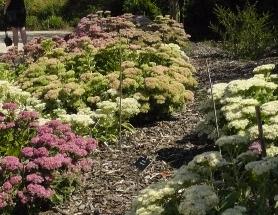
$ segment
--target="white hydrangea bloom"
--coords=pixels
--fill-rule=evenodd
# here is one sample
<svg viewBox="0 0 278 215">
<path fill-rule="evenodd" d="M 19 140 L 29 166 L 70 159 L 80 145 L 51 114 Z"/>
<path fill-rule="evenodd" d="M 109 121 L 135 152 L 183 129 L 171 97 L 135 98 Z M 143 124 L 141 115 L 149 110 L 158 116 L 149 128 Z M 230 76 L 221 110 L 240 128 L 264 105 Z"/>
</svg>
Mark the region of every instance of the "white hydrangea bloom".
<svg viewBox="0 0 278 215">
<path fill-rule="evenodd" d="M 257 161 L 255 161 L 251 162 L 244 166 L 247 171 L 252 171 L 252 173 L 258 176 L 262 175 L 271 171 L 272 170 L 277 168 L 278 166 L 278 158 L 276 157 L 268 157 L 263 160 Z"/>
<path fill-rule="evenodd" d="M 254 139 L 258 138 L 259 133 L 258 130 L 258 126 L 257 125 L 253 125 L 255 126 L 250 126 L 252 127 L 248 128 L 248 136 L 251 138 L 249 139 Z"/>
<path fill-rule="evenodd" d="M 246 214 L 247 211 L 245 207 L 240 206 L 236 206 L 232 208 L 230 208 L 224 211 L 221 215 L 242 215 Z"/>
<path fill-rule="evenodd" d="M 217 140 L 215 144 L 221 147 L 225 146 L 229 145 L 227 146 L 233 145 L 231 146 L 243 145 L 241 144 L 247 145 L 249 141 L 247 137 L 238 135 L 234 135 L 230 136 L 223 136 Z"/>
<path fill-rule="evenodd" d="M 254 68 L 253 72 L 256 74 L 262 74 L 271 73 L 275 67 L 275 64 L 265 64 L 267 65 L 262 65 L 255 68 Z"/>
<path fill-rule="evenodd" d="M 118 91 L 114 89 L 110 88 L 112 89 L 110 89 L 106 91 L 109 95 L 114 96 L 118 95 Z"/>
<path fill-rule="evenodd" d="M 11 102 L 15 102 L 21 105 L 21 106 L 25 106 L 29 108 L 29 110 L 33 110 L 40 112 L 42 112 L 43 111 L 45 107 L 45 102 L 44 104 L 41 100 L 37 99 L 31 95 L 31 93 L 24 91 L 17 86 L 15 86 L 11 83 L 7 81 L 4 81 L 0 80 L 0 102 L 5 102 L 7 99 Z M 30 109 L 30 107 L 34 107 L 32 108 Z"/>
<path fill-rule="evenodd" d="M 212 210 L 212 209 L 218 205 L 219 199 L 218 197 L 210 186 L 206 185 L 195 185 L 188 188 L 186 188 L 182 196 L 183 198 L 180 204 L 178 209 L 180 214 L 187 215 L 206 215 L 208 211 Z"/>
<path fill-rule="evenodd" d="M 278 101 L 276 100 L 277 101 L 273 101 L 263 104 L 261 107 L 261 111 L 263 115 L 268 116 L 273 116 L 277 114 L 278 112 Z"/>
<path fill-rule="evenodd" d="M 278 147 L 272 144 L 268 145 L 267 146 L 266 153 L 268 157 L 273 157 L 277 155 L 278 155 Z"/>
<path fill-rule="evenodd" d="M 240 109 L 240 105 L 237 103 L 230 103 L 232 104 L 228 104 L 222 107 L 221 110 L 221 111 L 225 112 L 229 113 L 227 112 L 235 111 L 239 111 Z"/>
</svg>

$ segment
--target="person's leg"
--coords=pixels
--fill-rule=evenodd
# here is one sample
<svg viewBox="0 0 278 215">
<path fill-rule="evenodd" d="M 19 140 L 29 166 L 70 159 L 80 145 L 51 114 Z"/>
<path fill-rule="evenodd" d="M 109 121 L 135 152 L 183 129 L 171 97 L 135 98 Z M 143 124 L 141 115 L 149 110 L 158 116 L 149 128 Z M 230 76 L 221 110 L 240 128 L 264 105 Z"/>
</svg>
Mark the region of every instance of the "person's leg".
<svg viewBox="0 0 278 215">
<path fill-rule="evenodd" d="M 15 47 L 16 47 L 17 49 L 19 40 L 18 35 L 18 28 L 14 27 L 12 27 L 13 37 L 13 42 Z"/>
<path fill-rule="evenodd" d="M 27 41 L 27 36 L 25 27 L 21 27 L 23 28 L 20 28 L 21 40 L 22 38 L 23 45 L 26 45 Z"/>
</svg>

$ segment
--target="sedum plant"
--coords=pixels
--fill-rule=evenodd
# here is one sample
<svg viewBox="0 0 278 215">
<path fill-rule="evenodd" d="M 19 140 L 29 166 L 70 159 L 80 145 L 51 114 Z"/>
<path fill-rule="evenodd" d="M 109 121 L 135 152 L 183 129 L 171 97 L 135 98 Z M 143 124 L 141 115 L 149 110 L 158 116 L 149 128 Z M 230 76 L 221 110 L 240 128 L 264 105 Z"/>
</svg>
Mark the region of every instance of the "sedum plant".
<svg viewBox="0 0 278 215">
<path fill-rule="evenodd" d="M 0 168 L 1 175 L 0 180 L 0 208 L 1 214 L 12 214 L 15 208 L 21 208 L 22 213 L 26 208 L 29 214 L 35 214 L 40 211 L 41 207 L 61 202 L 73 192 L 78 181 L 79 174 L 90 171 L 92 165 L 92 161 L 89 157 L 96 146 L 96 142 L 94 139 L 77 135 L 71 130 L 70 125 L 63 123 L 58 120 L 51 120 L 48 122 L 40 125 L 37 119 L 38 113 L 27 111 L 18 111 L 15 103 L 5 103 L 2 105 L 0 137 L 1 135 Z"/>
<path fill-rule="evenodd" d="M 254 69 L 254 77 L 246 80 L 234 80 L 227 84 L 223 83 L 217 84 L 213 86 L 213 92 L 216 104 L 219 122 L 220 131 L 221 135 L 230 135 L 237 134 L 246 136 L 255 140 L 258 134 L 257 132 L 256 121 L 255 106 L 260 105 L 262 112 L 262 119 L 264 122 L 265 137 L 267 141 L 275 142 L 276 138 L 274 134 L 276 126 L 276 122 L 277 90 L 277 75 L 271 73 L 274 68 L 274 64 L 260 66 Z M 197 129 L 200 135 L 204 134 L 213 139 L 216 139 L 216 133 L 214 125 L 214 117 L 211 102 L 207 100 L 202 107 L 203 111 L 207 113 L 203 121 L 199 124 Z"/>
<path fill-rule="evenodd" d="M 74 114 L 80 109 L 89 107 L 95 111 L 98 102 L 109 100 L 115 102 L 115 97 L 108 92 L 113 91 L 119 95 L 120 87 L 120 70 L 123 70 L 123 79 L 122 88 L 124 98 L 134 98 L 141 104 L 141 113 L 156 112 L 160 115 L 169 114 L 182 108 L 187 101 L 193 98 L 191 90 L 196 84 L 194 77 L 195 69 L 189 62 L 187 57 L 180 47 L 174 44 L 163 44 L 146 47 L 123 44 L 116 43 L 105 48 L 96 49 L 87 44 L 81 52 L 69 54 L 64 50 L 62 56 L 53 58 L 56 54 L 55 48 L 44 57 L 39 58 L 36 62 L 29 65 L 25 71 L 23 71 L 17 79 L 17 83 L 23 89 L 29 92 L 46 103 L 46 110 L 49 112 L 55 109 L 60 108 L 64 109 L 70 114 Z"/>
</svg>

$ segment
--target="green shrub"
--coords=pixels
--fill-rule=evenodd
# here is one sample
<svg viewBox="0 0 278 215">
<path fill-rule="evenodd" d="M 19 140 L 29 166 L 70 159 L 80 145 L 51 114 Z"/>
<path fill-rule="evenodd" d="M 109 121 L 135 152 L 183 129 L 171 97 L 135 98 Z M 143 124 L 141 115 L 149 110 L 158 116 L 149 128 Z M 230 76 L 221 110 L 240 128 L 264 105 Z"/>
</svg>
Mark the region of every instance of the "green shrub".
<svg viewBox="0 0 278 215">
<path fill-rule="evenodd" d="M 213 30 L 218 33 L 219 33 L 223 41 L 224 48 L 229 51 L 235 56 L 238 57 L 249 58 L 253 59 L 258 57 L 262 55 L 268 47 L 272 46 L 274 42 L 274 38 L 272 29 L 269 26 L 270 19 L 269 15 L 265 14 L 261 17 L 256 11 L 255 6 L 247 5 L 243 11 L 238 9 L 236 13 L 229 9 L 226 9 L 220 6 L 216 7 L 215 12 L 219 21 L 219 25 L 212 25 Z"/>
<path fill-rule="evenodd" d="M 127 12 L 136 14 L 150 16 L 148 17 L 154 18 L 162 13 L 159 7 L 157 6 L 155 1 L 145 0 L 125 0 L 123 6 L 124 11 Z"/>
<path fill-rule="evenodd" d="M 27 16 L 26 19 L 26 25 L 28 29 L 37 30 L 41 29 L 41 25 L 42 25 L 41 21 L 36 17 L 38 16 L 29 15 L 31 16 Z"/>
<path fill-rule="evenodd" d="M 57 16 L 53 15 L 49 17 L 42 23 L 42 27 L 45 29 L 61 29 L 67 27 L 67 26 L 63 19 L 62 18 L 62 17 Z"/>
</svg>

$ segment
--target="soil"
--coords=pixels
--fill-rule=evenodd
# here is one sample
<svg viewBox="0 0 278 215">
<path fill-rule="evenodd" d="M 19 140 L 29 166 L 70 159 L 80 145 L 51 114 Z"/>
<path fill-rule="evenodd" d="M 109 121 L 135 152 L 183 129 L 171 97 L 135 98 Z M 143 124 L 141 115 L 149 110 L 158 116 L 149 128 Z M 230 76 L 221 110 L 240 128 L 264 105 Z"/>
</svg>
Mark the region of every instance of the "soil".
<svg viewBox="0 0 278 215">
<path fill-rule="evenodd" d="M 199 138 L 194 131 L 196 125 L 202 117 L 198 110 L 198 104 L 204 97 L 209 85 L 206 63 L 208 63 L 213 83 L 226 82 L 236 79 L 241 79 L 251 77 L 253 68 L 264 63 L 278 63 L 278 57 L 273 57 L 269 56 L 257 61 L 236 60 L 231 58 L 219 48 L 210 46 L 208 43 L 192 43 L 189 52 L 189 56 L 193 64 L 197 70 L 196 76 L 198 80 L 199 84 L 195 92 L 195 100 L 187 105 L 184 111 L 180 112 L 165 120 L 147 123 L 136 128 L 136 132 L 132 135 L 123 137 L 121 150 L 117 150 L 113 146 L 109 148 L 102 145 L 94 154 L 93 157 L 95 162 L 93 170 L 90 174 L 86 175 L 86 180 L 65 204 L 42 214 L 46 215 L 53 214 L 83 215 L 87 214 L 96 215 L 123 215 L 127 213 L 131 206 L 132 199 L 137 195 L 138 191 L 159 180 L 165 180 L 172 175 L 174 169 L 179 167 L 192 159 L 197 154 L 214 149 L 213 144 Z M 142 172 L 138 172 L 133 163 L 142 155 L 144 155 L 151 159 L 151 164 Z"/>
</svg>

